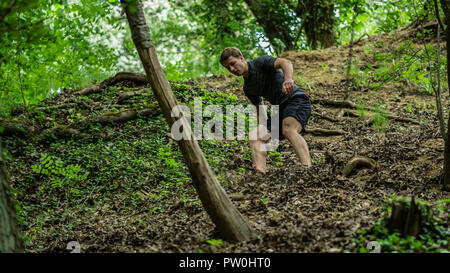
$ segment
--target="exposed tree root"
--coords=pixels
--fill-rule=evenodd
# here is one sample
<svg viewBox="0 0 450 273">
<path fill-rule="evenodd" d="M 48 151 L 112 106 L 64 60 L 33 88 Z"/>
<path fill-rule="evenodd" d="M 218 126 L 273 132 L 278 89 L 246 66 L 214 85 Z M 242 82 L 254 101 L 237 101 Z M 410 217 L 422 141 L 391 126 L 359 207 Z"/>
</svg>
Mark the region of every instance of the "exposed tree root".
<svg viewBox="0 0 450 273">
<path fill-rule="evenodd" d="M 34 133 L 34 128 L 26 125 L 15 122 L 8 121 L 4 121 L 0 120 L 0 127 L 4 129 L 0 129 L 0 135 L 5 136 L 14 136 L 25 137 L 30 134 Z"/>
<path fill-rule="evenodd" d="M 376 162 L 372 159 L 365 157 L 354 157 L 349 161 L 343 170 L 343 175 L 347 177 L 349 177 L 352 171 L 358 167 L 362 167 L 362 166 L 371 168 L 375 168 L 376 166 Z"/>
<path fill-rule="evenodd" d="M 408 118 L 399 117 L 394 115 L 388 115 L 388 119 L 396 120 L 397 121 L 402 122 L 406 122 L 418 125 L 420 125 L 420 122 L 419 121 Z"/>
<path fill-rule="evenodd" d="M 60 109 L 65 108 L 74 107 L 78 105 L 78 103 L 70 102 L 68 103 L 61 104 L 55 105 L 50 105 L 42 107 L 38 107 L 37 110 L 42 111 L 48 109 Z"/>
<path fill-rule="evenodd" d="M 121 93 L 119 97 L 117 102 L 120 103 L 127 99 L 128 99 L 135 96 L 139 94 L 146 93 L 150 91 L 151 90 L 147 88 L 136 91 L 133 91 Z"/>
<path fill-rule="evenodd" d="M 75 94 L 80 95 L 88 95 L 94 93 L 98 93 L 102 90 L 101 89 L 99 85 L 100 84 L 97 84 L 93 85 L 86 87 L 79 91 L 75 92 Z"/>
<path fill-rule="evenodd" d="M 86 118 L 84 120 L 76 122 L 66 125 L 59 126 L 52 128 L 45 129 L 40 131 L 36 131 L 31 127 L 24 125 L 6 121 L 0 121 L 0 126 L 3 130 L 0 135 L 7 136 L 15 135 L 19 137 L 25 137 L 30 134 L 54 134 L 61 137 L 80 134 L 79 128 L 84 125 L 91 123 L 97 123 L 103 125 L 110 123 L 121 123 L 130 121 L 136 119 L 140 117 L 144 117 L 153 116 L 159 113 L 158 107 L 154 107 L 138 111 L 136 110 L 108 113 L 104 115 Z"/>
<path fill-rule="evenodd" d="M 130 81 L 137 82 L 135 83 L 144 85 L 148 83 L 147 79 L 145 74 L 141 74 L 128 72 L 119 72 L 114 76 L 107 79 L 100 83 L 99 88 L 103 88 L 107 86 L 115 85 L 117 82 L 125 80 Z"/>
<path fill-rule="evenodd" d="M 92 118 L 86 118 L 85 120 L 81 121 L 82 124 L 93 123 L 98 123 L 104 125 L 112 122 L 115 123 L 121 123 L 136 119 L 140 116 L 151 116 L 157 113 L 157 109 L 144 109 L 146 110 L 138 111 L 126 111 L 111 113 L 106 114 L 101 116 L 97 116 Z"/>
<path fill-rule="evenodd" d="M 120 81 L 126 80 L 135 82 L 138 84 L 144 85 L 148 83 L 148 82 L 145 75 L 143 74 L 134 73 L 128 72 L 120 72 L 116 74 L 116 75 L 105 80 L 100 83 L 95 84 L 84 88 L 79 91 L 75 92 L 75 94 L 80 95 L 88 95 L 93 93 L 97 93 L 101 92 L 101 89 L 105 88 L 105 87 L 113 85 Z"/>
<path fill-rule="evenodd" d="M 387 118 L 393 120 L 401 122 L 405 122 L 410 123 L 417 125 L 420 125 L 420 122 L 412 119 L 399 117 L 394 115 L 387 115 Z M 367 119 L 366 124 L 369 126 L 373 124 L 375 120 L 374 116 L 371 116 Z"/>
<path fill-rule="evenodd" d="M 338 122 L 340 119 L 328 116 L 328 115 L 317 113 L 313 113 L 313 115 L 320 117 L 320 118 L 328 120 L 334 122 Z"/>
<path fill-rule="evenodd" d="M 326 99 L 319 99 L 312 102 L 318 104 L 328 105 L 337 107 L 341 107 L 350 108 L 350 109 L 341 109 L 337 112 L 336 116 L 339 118 L 345 116 L 360 117 L 360 115 L 355 111 L 351 109 L 356 109 L 356 105 L 350 101 L 338 101 Z M 420 125 L 419 121 L 409 118 L 400 117 L 392 114 L 388 114 L 386 118 L 400 122 L 405 122 L 413 124 Z M 370 107 L 366 107 L 366 111 L 376 112 L 377 109 Z M 366 124 L 370 125 L 373 123 L 373 117 L 370 117 Z M 323 115 L 318 115 L 329 120 L 333 120 L 334 119 Z"/>
<path fill-rule="evenodd" d="M 45 129 L 40 132 L 40 134 L 44 135 L 49 134 L 53 134 L 59 137 L 64 137 L 74 135 L 79 135 L 80 133 L 78 130 L 71 128 L 68 126 L 58 126 L 53 128 L 47 129 Z"/>
<path fill-rule="evenodd" d="M 352 117 L 360 117 L 360 116 L 356 111 L 348 109 L 341 109 L 337 112 L 336 116 L 340 118 L 343 117 L 347 116 Z"/>
<path fill-rule="evenodd" d="M 319 104 L 332 106 L 339 107 L 345 107 L 353 109 L 356 109 L 356 104 L 355 104 L 352 102 L 347 100 L 343 101 L 338 101 L 327 99 L 315 99 L 311 101 L 314 104 Z"/>
<path fill-rule="evenodd" d="M 305 134 L 320 135 L 329 136 L 338 135 L 342 135 L 346 133 L 342 130 L 333 130 L 318 128 L 312 128 L 314 129 L 309 129 L 305 131 Z"/>
</svg>

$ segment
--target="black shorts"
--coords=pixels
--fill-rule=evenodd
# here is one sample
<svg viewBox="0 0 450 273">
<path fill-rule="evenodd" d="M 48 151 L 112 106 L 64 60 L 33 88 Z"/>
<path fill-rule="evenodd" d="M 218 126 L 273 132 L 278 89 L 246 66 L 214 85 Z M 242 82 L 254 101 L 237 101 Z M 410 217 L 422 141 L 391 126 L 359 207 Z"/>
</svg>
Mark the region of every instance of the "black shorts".
<svg viewBox="0 0 450 273">
<path fill-rule="evenodd" d="M 273 116 L 275 119 L 278 115 L 279 120 L 279 140 L 283 140 L 285 138 L 282 134 L 282 122 L 286 117 L 291 116 L 295 118 L 299 121 L 302 126 L 302 133 L 304 132 L 309 118 L 311 114 L 312 106 L 310 100 L 308 96 L 304 94 L 298 94 L 290 98 L 279 106 L 279 112 L 277 116 Z M 272 116 L 267 121 L 267 129 L 271 132 L 271 122 Z"/>
</svg>

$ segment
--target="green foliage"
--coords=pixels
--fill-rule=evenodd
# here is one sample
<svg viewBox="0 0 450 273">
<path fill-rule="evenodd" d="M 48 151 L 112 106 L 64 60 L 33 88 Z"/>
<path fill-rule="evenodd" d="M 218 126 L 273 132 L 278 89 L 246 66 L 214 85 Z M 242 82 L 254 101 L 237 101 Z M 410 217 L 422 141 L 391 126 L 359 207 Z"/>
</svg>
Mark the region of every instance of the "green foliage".
<svg viewBox="0 0 450 273">
<path fill-rule="evenodd" d="M 107 21 L 113 26 L 112 11 L 110 6 L 107 2 L 82 0 L 69 4 L 64 1 L 35 0 L 37 1 L 17 1 L 11 11 L 0 24 L 0 42 L 3 46 L 0 50 L 0 114 L 5 115 L 14 105 L 23 103 L 21 95 L 22 89 L 27 103 L 35 103 L 66 88 L 70 89 L 77 88 L 104 78 L 110 74 L 117 62 L 117 57 L 113 52 L 112 48 L 107 45 L 105 40 L 98 39 L 107 33 L 107 29 L 101 26 Z M 19 73 L 21 74 L 23 86 L 20 86 Z"/>
<path fill-rule="evenodd" d="M 223 244 L 223 240 L 221 239 L 213 239 L 209 240 L 206 240 L 207 243 L 214 246 L 218 246 Z"/>
<path fill-rule="evenodd" d="M 354 60 L 351 65 L 350 68 L 349 75 L 353 80 L 354 85 L 357 87 L 371 87 L 373 88 L 370 83 L 370 79 L 369 74 L 371 72 L 371 68 L 370 63 L 362 72 L 359 62 L 359 60 Z"/>
<path fill-rule="evenodd" d="M 375 67 L 369 64 L 362 70 L 357 60 L 352 64 L 349 75 L 353 78 L 355 86 L 360 87 L 367 87 L 373 90 L 378 90 L 384 85 L 390 82 L 401 85 L 413 85 L 417 86 L 417 90 L 421 91 L 428 95 L 433 95 L 434 93 L 432 85 L 437 86 L 436 77 L 431 78 L 429 69 L 428 54 L 432 60 L 436 59 L 436 47 L 429 45 L 426 46 L 428 53 L 422 48 L 417 48 L 411 41 L 407 41 L 395 50 L 393 54 L 384 54 L 379 51 L 373 51 L 373 57 L 378 61 Z M 439 68 L 441 75 L 441 81 L 444 85 L 446 81 L 445 69 L 446 65 L 446 58 L 441 58 L 441 66 L 438 68 L 435 62 L 431 62 L 431 70 L 434 74 Z"/>
<path fill-rule="evenodd" d="M 120 13 L 120 0 L 105 1 L 19 0 L 0 23 L 0 102 L 0 115 L 7 115 L 11 108 L 22 103 L 22 91 L 28 104 L 36 102 L 63 90 L 77 88 L 101 80 L 119 70 L 142 72 L 141 66 L 126 23 Z M 281 53 L 288 46 L 279 38 L 271 38 L 245 2 L 240 0 L 226 1 L 187 1 L 171 0 L 146 5 L 145 12 L 153 41 L 157 48 L 158 56 L 169 80 L 185 80 L 213 74 L 226 73 L 217 60 L 223 48 L 230 46 L 238 46 L 248 60 L 263 54 Z M 391 30 L 405 25 L 414 19 L 411 0 L 401 0 L 394 3 L 358 0 L 341 0 L 335 2 L 334 11 L 340 16 L 332 17 L 335 21 L 332 27 L 320 21 L 313 33 L 307 32 L 308 21 L 324 17 L 328 1 L 310 1 L 311 9 L 304 9 L 294 1 L 274 1 L 260 0 L 261 7 L 269 18 L 273 19 L 290 40 L 295 40 L 295 48 L 309 48 L 311 39 L 333 27 L 339 44 L 349 42 L 351 29 L 355 29 L 355 39 L 365 33 L 370 34 Z M 383 75 L 372 75 L 366 67 L 363 74 L 355 71 L 355 85 L 360 86 L 368 85 L 367 80 L 375 78 L 379 85 L 386 80 L 389 73 L 400 67 L 388 65 L 388 71 L 377 71 Z M 413 65 L 402 77 L 413 77 L 419 88 L 428 93 L 432 92 L 423 71 L 416 73 Z M 416 0 L 416 6 L 420 17 L 433 18 L 433 13 L 424 9 L 425 0 Z M 0 13 L 4 12 L 10 1 L 0 3 Z M 22 88 L 18 79 L 20 72 L 22 80 Z M 314 90 L 307 82 L 304 87 Z"/>
<path fill-rule="evenodd" d="M 37 174 L 41 174 L 46 176 L 49 178 L 51 186 L 55 188 L 60 188 L 65 186 L 69 186 L 87 179 L 89 173 L 83 170 L 79 165 L 75 164 L 70 164 L 65 167 L 63 162 L 60 158 L 44 153 L 42 153 L 38 164 L 33 164 L 31 167 L 33 172 Z"/>
<path fill-rule="evenodd" d="M 446 227 L 447 223 L 445 219 L 449 214 L 448 200 L 438 200 L 434 206 L 422 200 L 416 200 L 422 212 L 422 220 L 423 232 L 416 237 L 412 236 L 403 237 L 397 230 L 393 233 L 389 233 L 388 228 L 388 218 L 392 209 L 389 204 L 392 202 L 386 203 L 383 207 L 383 215 L 374 225 L 371 229 L 360 229 L 355 236 L 355 245 L 359 248 L 359 252 L 366 253 L 371 251 L 365 248 L 368 242 L 373 241 L 380 243 L 381 247 L 381 252 L 398 252 L 402 253 L 409 252 L 428 252 L 449 253 L 449 239 L 450 233 Z M 410 200 L 403 197 L 392 196 L 392 200 L 402 198 L 410 202 Z"/>
<path fill-rule="evenodd" d="M 373 118 L 374 118 L 373 125 L 374 128 L 381 131 L 384 130 L 385 127 L 388 121 L 388 115 L 385 109 L 383 109 L 378 103 L 376 104 L 375 105 L 375 114 Z"/>
<path fill-rule="evenodd" d="M 146 21 L 150 24 L 150 31 L 153 39 L 162 58 L 161 62 L 165 68 L 169 80 L 184 80 L 226 72 L 219 63 L 219 56 L 225 47 L 234 46 L 239 47 L 246 58 L 253 58 L 264 53 L 263 47 L 259 43 L 266 38 L 261 34 L 262 29 L 259 25 L 255 24 L 255 20 L 243 1 L 212 1 L 208 0 L 196 1 L 190 1 L 168 0 L 170 6 L 160 5 L 155 8 L 146 10 L 147 17 L 152 18 Z"/>
<path fill-rule="evenodd" d="M 301 72 L 299 72 L 295 75 L 297 75 L 296 79 L 296 83 L 302 88 L 307 87 L 310 92 L 313 93 L 315 91 L 312 85 L 306 81 L 304 80 L 303 73 Z"/>
<path fill-rule="evenodd" d="M 358 101 L 357 105 L 356 106 L 357 111 L 360 118 L 364 119 L 366 116 L 365 109 L 365 105 L 363 101 Z"/>
<path fill-rule="evenodd" d="M 350 40 L 350 34 L 352 30 L 352 22 L 354 27 L 355 35 L 354 40 L 365 35 L 375 35 L 383 33 L 387 33 L 407 25 L 417 19 L 414 10 L 413 0 L 387 1 L 348 0 L 342 1 L 336 1 L 337 9 L 339 15 L 336 19 L 335 27 L 339 44 L 347 44 Z M 415 0 L 415 4 L 420 18 L 425 18 L 432 19 L 434 15 L 431 8 L 425 9 L 425 7 L 430 7 L 429 1 L 421 0 Z M 354 11 L 355 3 L 357 8 Z"/>
</svg>

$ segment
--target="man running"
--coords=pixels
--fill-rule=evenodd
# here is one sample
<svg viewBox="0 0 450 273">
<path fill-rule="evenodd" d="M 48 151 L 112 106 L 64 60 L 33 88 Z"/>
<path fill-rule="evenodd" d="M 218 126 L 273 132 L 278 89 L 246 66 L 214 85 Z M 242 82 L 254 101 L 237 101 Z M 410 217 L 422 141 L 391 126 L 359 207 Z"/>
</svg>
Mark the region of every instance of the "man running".
<svg viewBox="0 0 450 273">
<path fill-rule="evenodd" d="M 309 98 L 306 94 L 293 80 L 293 68 L 292 64 L 289 60 L 281 58 L 276 58 L 269 56 L 262 56 L 248 62 L 244 58 L 240 50 L 234 47 L 230 47 L 223 50 L 219 62 L 233 74 L 244 78 L 244 92 L 252 104 L 256 106 L 258 121 L 258 126 L 249 135 L 249 143 L 251 148 L 253 161 L 257 173 L 264 174 L 266 170 L 266 162 L 268 154 L 266 150 L 262 149 L 262 145 L 270 139 L 271 123 L 270 117 L 267 121 L 267 127 L 260 124 L 259 115 L 259 105 L 263 104 L 261 96 L 273 105 L 279 105 L 280 140 L 286 138 L 293 146 L 296 154 L 299 158 L 302 165 L 310 168 L 311 164 L 310 154 L 307 143 L 300 133 L 304 132 L 308 120 L 311 114 L 312 105 Z"/>
</svg>

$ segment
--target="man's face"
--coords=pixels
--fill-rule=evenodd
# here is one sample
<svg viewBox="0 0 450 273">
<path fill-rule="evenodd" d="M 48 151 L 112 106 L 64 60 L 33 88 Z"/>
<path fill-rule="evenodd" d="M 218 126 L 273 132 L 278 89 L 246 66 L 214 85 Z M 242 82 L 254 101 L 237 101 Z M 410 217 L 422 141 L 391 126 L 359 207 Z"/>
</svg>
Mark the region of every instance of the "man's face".
<svg viewBox="0 0 450 273">
<path fill-rule="evenodd" d="M 228 69 L 231 73 L 237 76 L 246 76 L 247 72 L 247 65 L 245 60 L 243 56 L 237 57 L 231 56 L 222 63 L 224 67 Z"/>
</svg>

